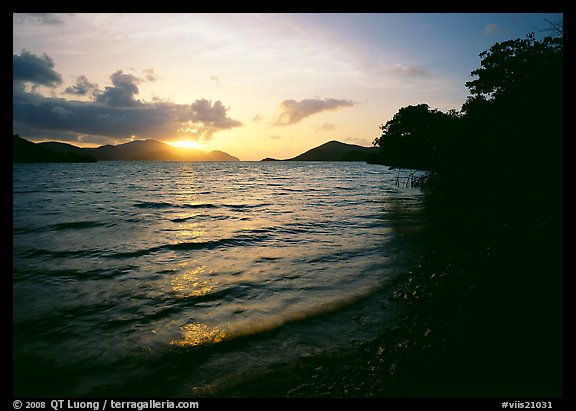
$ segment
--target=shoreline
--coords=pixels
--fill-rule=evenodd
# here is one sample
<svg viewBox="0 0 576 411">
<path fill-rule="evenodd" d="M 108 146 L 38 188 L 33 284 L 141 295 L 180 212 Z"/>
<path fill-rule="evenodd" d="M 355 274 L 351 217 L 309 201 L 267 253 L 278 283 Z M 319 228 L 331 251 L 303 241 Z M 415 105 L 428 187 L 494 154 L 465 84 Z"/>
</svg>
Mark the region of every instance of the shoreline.
<svg viewBox="0 0 576 411">
<path fill-rule="evenodd" d="M 400 274 L 385 291 L 388 300 L 399 309 L 400 315 L 389 327 L 378 332 L 377 337 L 337 356 L 328 354 L 304 359 L 286 369 L 277 370 L 210 393 L 208 397 L 319 398 L 345 397 L 406 398 L 481 398 L 507 397 L 530 398 L 560 398 L 563 394 L 562 357 L 562 248 L 561 227 L 552 220 L 528 221 L 521 218 L 508 221 L 489 221 L 481 216 L 471 218 L 463 224 L 452 224 L 442 220 L 433 231 L 413 271 Z M 473 234 L 465 241 L 460 240 L 463 233 Z"/>
</svg>

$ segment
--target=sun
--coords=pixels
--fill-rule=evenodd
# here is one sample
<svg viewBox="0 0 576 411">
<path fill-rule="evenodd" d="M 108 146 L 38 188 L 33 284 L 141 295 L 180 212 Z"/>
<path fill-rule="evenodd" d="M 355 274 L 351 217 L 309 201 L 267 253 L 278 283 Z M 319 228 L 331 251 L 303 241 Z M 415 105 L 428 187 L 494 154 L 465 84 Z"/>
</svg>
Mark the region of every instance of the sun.
<svg viewBox="0 0 576 411">
<path fill-rule="evenodd" d="M 192 149 L 198 149 L 202 147 L 202 146 L 199 142 L 192 140 L 180 140 L 176 141 L 166 142 L 168 144 L 172 146 L 177 148 Z"/>
</svg>

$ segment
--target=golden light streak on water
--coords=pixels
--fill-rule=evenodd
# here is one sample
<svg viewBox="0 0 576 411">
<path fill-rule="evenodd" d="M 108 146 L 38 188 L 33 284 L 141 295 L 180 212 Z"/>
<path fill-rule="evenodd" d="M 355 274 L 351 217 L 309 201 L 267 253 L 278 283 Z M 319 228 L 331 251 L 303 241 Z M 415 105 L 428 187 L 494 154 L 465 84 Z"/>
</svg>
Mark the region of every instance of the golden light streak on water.
<svg viewBox="0 0 576 411">
<path fill-rule="evenodd" d="M 192 270 L 186 271 L 172 279 L 171 282 L 172 291 L 180 298 L 196 297 L 208 294 L 215 288 L 212 284 L 211 278 L 202 278 L 202 274 L 206 271 L 206 266 L 201 266 Z"/>
<path fill-rule="evenodd" d="M 175 345 L 181 347 L 194 347 L 218 343 L 227 339 L 227 333 L 216 327 L 210 327 L 203 323 L 190 323 L 180 327 L 181 329 L 182 338 L 177 340 L 170 341 L 170 345 Z"/>
</svg>

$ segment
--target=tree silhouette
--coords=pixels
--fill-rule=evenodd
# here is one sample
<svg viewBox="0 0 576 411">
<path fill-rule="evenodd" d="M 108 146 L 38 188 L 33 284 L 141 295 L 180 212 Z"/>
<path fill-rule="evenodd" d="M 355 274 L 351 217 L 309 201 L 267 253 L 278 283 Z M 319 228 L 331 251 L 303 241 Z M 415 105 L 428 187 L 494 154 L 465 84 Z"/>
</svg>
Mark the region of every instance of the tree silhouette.
<svg viewBox="0 0 576 411">
<path fill-rule="evenodd" d="M 481 67 L 470 73 L 478 78 L 466 83 L 471 94 L 462 108 L 463 116 L 463 132 L 479 144 L 480 153 L 492 161 L 492 171 L 509 175 L 523 171 L 522 169 L 532 167 L 545 168 L 557 173 L 557 165 L 562 163 L 563 111 L 563 42 L 561 37 L 547 37 L 538 42 L 531 32 L 525 39 L 517 39 L 494 44 L 490 49 L 480 54 L 482 58 Z M 545 171 L 540 177 L 549 178 Z M 538 183 L 545 184 L 542 178 L 538 178 Z"/>
<path fill-rule="evenodd" d="M 530 34 L 524 38 L 497 43 L 481 54 L 481 66 L 472 72 L 473 79 L 466 83 L 470 94 L 460 112 L 441 113 L 425 104 L 400 108 L 390 121 L 381 126 L 382 135 L 373 142 L 380 147 L 381 162 L 396 167 L 406 167 L 430 170 L 425 181 L 424 209 L 434 236 L 428 237 L 433 271 L 451 273 L 437 282 L 439 288 L 430 294 L 439 301 L 437 307 L 448 307 L 447 311 L 420 310 L 446 322 L 446 312 L 456 312 L 462 322 L 447 321 L 459 337 L 443 334 L 452 345 L 441 343 L 439 364 L 447 368 L 453 386 L 458 386 L 464 374 L 467 386 L 476 379 L 479 387 L 487 381 L 495 387 L 527 392 L 542 390 L 562 392 L 562 310 L 563 204 L 562 200 L 563 80 L 563 39 L 555 35 L 539 40 Z M 505 373 L 493 373 L 503 363 L 510 365 Z M 451 267 L 459 258 L 463 263 L 456 272 Z M 420 286 L 425 283 L 411 276 L 410 281 Z M 512 329 L 509 337 L 502 340 L 501 335 Z M 552 34 L 563 33 L 557 25 Z M 535 329 L 547 331 L 536 335 Z"/>
<path fill-rule="evenodd" d="M 454 110 L 444 113 L 436 109 L 430 109 L 429 104 L 421 104 L 414 106 L 409 106 L 401 108 L 390 121 L 380 127 L 382 135 L 374 141 L 373 145 L 380 145 L 383 162 L 393 167 L 417 168 L 431 170 L 437 170 L 443 167 L 443 161 L 446 156 L 446 149 L 453 142 L 457 128 L 459 114 Z"/>
<path fill-rule="evenodd" d="M 478 187 L 506 187 L 517 186 L 516 192 L 536 186 L 543 190 L 553 187 L 557 193 L 562 170 L 563 106 L 563 38 L 557 34 L 564 32 L 562 24 L 558 23 L 550 30 L 556 35 L 537 40 L 532 32 L 524 38 L 496 43 L 481 54 L 481 66 L 470 74 L 476 78 L 465 83 L 470 93 L 460 112 L 452 110 L 446 113 L 432 109 L 426 104 L 403 107 L 385 124 L 380 126 L 383 134 L 374 140 L 374 145 L 381 147 L 379 162 L 394 167 L 418 168 L 432 171 L 450 185 L 472 184 Z M 529 172 L 530 178 L 523 177 Z M 537 173 L 529 171 L 538 169 Z"/>
</svg>

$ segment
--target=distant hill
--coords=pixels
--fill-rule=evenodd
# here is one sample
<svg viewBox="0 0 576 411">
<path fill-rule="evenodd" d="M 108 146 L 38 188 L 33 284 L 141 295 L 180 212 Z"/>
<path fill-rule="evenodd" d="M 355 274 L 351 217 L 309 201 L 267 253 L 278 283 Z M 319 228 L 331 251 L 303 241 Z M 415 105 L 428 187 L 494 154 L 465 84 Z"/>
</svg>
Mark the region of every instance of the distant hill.
<svg viewBox="0 0 576 411">
<path fill-rule="evenodd" d="M 137 140 L 117 145 L 105 145 L 95 148 L 81 148 L 70 144 L 55 142 L 46 142 L 35 144 L 26 140 L 21 139 L 41 149 L 46 150 L 52 153 L 61 155 L 90 156 L 97 160 L 108 161 L 141 161 L 145 160 L 154 161 L 239 161 L 239 159 L 224 152 L 216 150 L 209 152 L 193 149 L 188 149 L 176 148 L 156 140 Z M 43 152 L 45 156 L 48 153 Z M 40 153 L 37 156 L 42 157 Z"/>
<path fill-rule="evenodd" d="M 35 163 L 64 162 L 70 163 L 89 162 L 97 162 L 96 158 L 72 150 L 66 152 L 53 150 L 48 146 L 45 146 L 31 142 L 17 135 L 13 135 L 12 146 L 12 155 L 13 163 Z"/>
<path fill-rule="evenodd" d="M 215 150 L 210 152 L 194 149 L 177 148 L 156 140 L 138 140 L 114 146 L 103 146 L 94 150 L 115 160 L 139 161 L 143 160 L 154 161 L 239 161 L 239 159 L 224 152 Z"/>
<path fill-rule="evenodd" d="M 373 147 L 364 147 L 356 145 L 344 143 L 333 140 L 305 152 L 295 157 L 285 160 L 286 161 L 359 161 L 366 162 L 372 156 L 377 153 L 378 149 Z M 266 158 L 261 161 L 273 161 L 276 159 Z"/>
</svg>

